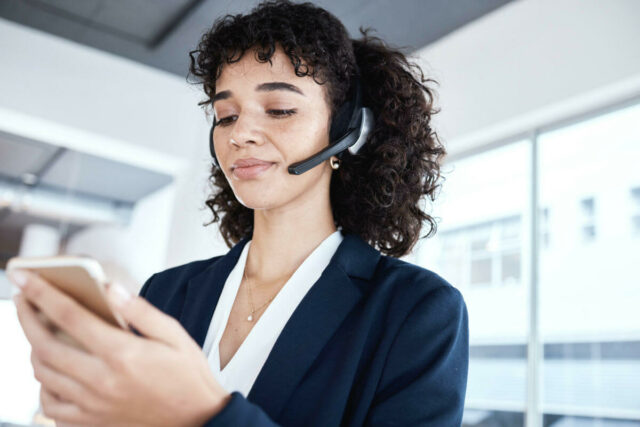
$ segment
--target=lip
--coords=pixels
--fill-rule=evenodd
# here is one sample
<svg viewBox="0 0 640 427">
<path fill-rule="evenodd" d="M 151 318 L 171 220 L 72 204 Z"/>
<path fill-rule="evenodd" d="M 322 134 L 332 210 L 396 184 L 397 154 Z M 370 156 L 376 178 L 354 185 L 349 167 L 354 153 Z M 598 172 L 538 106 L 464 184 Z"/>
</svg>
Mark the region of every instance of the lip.
<svg viewBox="0 0 640 427">
<path fill-rule="evenodd" d="M 269 169 L 276 163 L 256 158 L 242 158 L 244 159 L 239 159 L 231 166 L 232 172 L 237 178 L 244 179 L 252 179 L 257 177 Z"/>
</svg>

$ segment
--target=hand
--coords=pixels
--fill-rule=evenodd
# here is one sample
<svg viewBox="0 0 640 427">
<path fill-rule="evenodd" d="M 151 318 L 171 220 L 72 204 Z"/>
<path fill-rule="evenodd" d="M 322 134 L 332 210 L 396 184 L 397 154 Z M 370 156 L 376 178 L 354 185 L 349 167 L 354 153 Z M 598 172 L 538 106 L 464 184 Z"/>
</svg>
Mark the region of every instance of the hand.
<svg viewBox="0 0 640 427">
<path fill-rule="evenodd" d="M 116 285 L 109 285 L 107 293 L 109 302 L 125 320 L 145 337 L 139 337 L 129 331 L 113 326 L 91 312 L 36 274 L 21 270 L 9 278 L 22 289 L 14 298 L 20 323 L 32 347 L 31 358 L 35 378 L 41 383 L 41 402 L 44 414 L 60 423 L 98 426 L 105 425 L 194 426 L 203 424 L 221 410 L 231 397 L 213 377 L 206 358 L 198 345 L 174 318 L 165 314 L 140 297 L 127 295 L 124 289 Z M 39 316 L 41 311 L 55 327 L 63 331 L 81 346 L 75 346 L 57 336 Z"/>
</svg>

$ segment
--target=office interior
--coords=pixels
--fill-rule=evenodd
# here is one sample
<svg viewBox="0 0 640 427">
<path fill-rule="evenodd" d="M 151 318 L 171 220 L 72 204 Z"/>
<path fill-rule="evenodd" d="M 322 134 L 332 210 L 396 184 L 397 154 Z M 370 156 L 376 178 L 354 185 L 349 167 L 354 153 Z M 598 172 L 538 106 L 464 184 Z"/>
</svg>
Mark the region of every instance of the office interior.
<svg viewBox="0 0 640 427">
<path fill-rule="evenodd" d="M 463 293 L 469 310 L 470 360 L 463 426 L 591 427 L 640 427 L 640 132 L 640 2 L 633 0 L 468 0 L 348 1 L 314 1 L 340 18 L 354 37 L 360 25 L 375 27 L 382 38 L 404 50 L 438 84 L 436 101 L 441 110 L 432 121 L 448 152 L 443 165 L 445 180 L 437 202 L 424 206 L 438 218 L 438 233 L 422 241 L 403 259 L 437 272 Z M 12 286 L 3 272 L 10 257 L 80 254 L 97 258 L 109 276 L 135 293 L 153 272 L 228 252 L 216 226 L 203 226 L 212 218 L 204 203 L 211 160 L 208 149 L 209 120 L 197 104 L 203 97 L 200 88 L 187 83 L 188 53 L 217 16 L 248 11 L 257 1 L 175 0 L 171 2 L 135 1 L 8 0 L 0 3 L 0 426 L 55 425 L 42 414 L 29 358 L 30 349 L 16 317 Z"/>
</svg>

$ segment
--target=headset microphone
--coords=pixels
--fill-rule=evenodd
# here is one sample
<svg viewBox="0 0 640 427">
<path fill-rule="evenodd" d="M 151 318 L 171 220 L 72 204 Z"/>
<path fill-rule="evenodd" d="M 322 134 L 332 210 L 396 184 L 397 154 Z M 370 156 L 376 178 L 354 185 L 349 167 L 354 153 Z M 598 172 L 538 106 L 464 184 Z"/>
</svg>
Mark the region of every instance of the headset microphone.
<svg viewBox="0 0 640 427">
<path fill-rule="evenodd" d="M 288 166 L 288 174 L 300 175 L 335 155 L 341 160 L 344 150 L 348 150 L 350 154 L 355 155 L 364 144 L 373 129 L 374 119 L 371 109 L 362 105 L 362 88 L 358 69 L 358 74 L 354 79 L 347 95 L 347 100 L 341 105 L 332 121 L 329 135 L 330 143 L 328 147 L 302 161 L 296 162 Z M 210 151 L 214 165 L 219 166 L 214 150 L 213 131 L 217 123 L 214 119 L 209 136 Z"/>
</svg>

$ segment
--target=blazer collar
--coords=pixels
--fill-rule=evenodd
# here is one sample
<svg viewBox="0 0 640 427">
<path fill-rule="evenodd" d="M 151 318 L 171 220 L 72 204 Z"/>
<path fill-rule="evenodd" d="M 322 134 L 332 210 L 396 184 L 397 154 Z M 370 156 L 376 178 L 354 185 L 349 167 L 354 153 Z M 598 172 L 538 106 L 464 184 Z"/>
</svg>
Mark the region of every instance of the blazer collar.
<svg viewBox="0 0 640 427">
<path fill-rule="evenodd" d="M 347 315 L 362 297 L 365 284 L 353 278 L 371 280 L 380 257 L 380 252 L 372 247 L 356 234 L 347 233 L 320 277 L 303 298 L 284 327 L 247 397 L 251 401 L 257 404 L 275 420 L 307 370 Z M 237 261 L 249 237 L 241 240 L 225 255 L 216 259 L 204 270 L 188 281 L 180 322 L 198 344 L 202 347 L 216 306 L 227 278 Z"/>
</svg>

